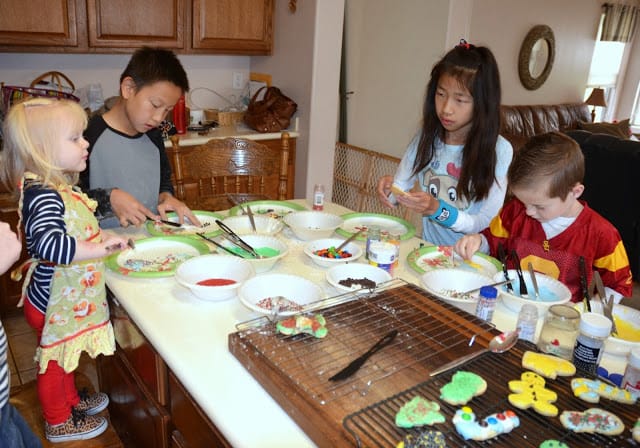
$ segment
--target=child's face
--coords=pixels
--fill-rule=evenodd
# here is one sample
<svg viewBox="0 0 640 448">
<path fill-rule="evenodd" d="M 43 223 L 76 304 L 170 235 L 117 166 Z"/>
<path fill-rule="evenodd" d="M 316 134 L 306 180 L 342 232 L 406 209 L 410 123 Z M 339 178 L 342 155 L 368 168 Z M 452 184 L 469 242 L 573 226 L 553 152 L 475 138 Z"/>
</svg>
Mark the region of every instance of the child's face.
<svg viewBox="0 0 640 448">
<path fill-rule="evenodd" d="M 549 187 L 548 181 L 531 188 L 512 188 L 513 193 L 525 206 L 527 215 L 543 223 L 559 217 L 576 217 L 583 208 L 578 199 L 583 190 L 582 184 L 577 184 L 569 194 L 563 199 L 557 197 L 551 198 L 548 196 Z"/>
<path fill-rule="evenodd" d="M 54 151 L 54 155 L 57 164 L 63 171 L 74 172 L 82 172 L 86 167 L 86 162 L 88 157 L 88 153 L 87 149 L 90 144 L 83 138 L 83 128 L 79 126 L 75 127 L 70 126 L 61 128 L 55 143 Z"/>
<path fill-rule="evenodd" d="M 183 92 L 181 88 L 170 82 L 166 81 L 159 81 L 143 87 L 136 91 L 134 86 L 126 86 L 126 78 L 123 82 L 125 85 L 122 92 L 125 99 L 125 110 L 130 124 L 137 132 L 144 133 L 158 126 L 164 119 L 178 101 Z"/>
<path fill-rule="evenodd" d="M 435 94 L 435 104 L 436 112 L 441 123 L 448 133 L 457 134 L 463 138 L 462 144 L 472 124 L 474 101 L 469 91 L 461 85 L 457 79 L 444 73 L 439 79 Z M 458 142 L 447 142 L 450 143 L 460 143 Z"/>
</svg>

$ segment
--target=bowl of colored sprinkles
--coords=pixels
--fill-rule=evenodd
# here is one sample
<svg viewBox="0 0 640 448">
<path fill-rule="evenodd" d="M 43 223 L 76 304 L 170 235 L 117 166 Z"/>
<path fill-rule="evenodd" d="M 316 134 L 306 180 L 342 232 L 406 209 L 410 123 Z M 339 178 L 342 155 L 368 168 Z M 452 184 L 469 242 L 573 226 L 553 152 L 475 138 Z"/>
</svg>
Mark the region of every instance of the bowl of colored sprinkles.
<svg viewBox="0 0 640 448">
<path fill-rule="evenodd" d="M 220 301 L 229 299 L 236 296 L 239 287 L 246 281 L 255 275 L 254 269 L 250 262 L 241 258 L 229 255 L 222 255 L 210 254 L 191 258 L 181 264 L 177 269 L 175 275 L 177 282 L 190 290 L 194 295 L 200 299 L 211 301 Z"/>
<path fill-rule="evenodd" d="M 479 290 L 469 294 L 465 292 L 493 283 L 492 278 L 476 272 L 457 268 L 445 268 L 429 271 L 422 275 L 421 282 L 425 289 L 435 296 L 448 303 L 472 314 L 475 314 L 479 295 Z"/>
<path fill-rule="evenodd" d="M 285 317 L 297 314 L 304 310 L 306 306 L 323 299 L 323 292 L 321 288 L 310 280 L 295 275 L 270 273 L 253 277 L 244 283 L 238 291 L 238 296 L 241 302 L 248 308 L 261 314 Z"/>
<path fill-rule="evenodd" d="M 222 244 L 230 250 L 244 258 L 251 263 L 257 274 L 263 273 L 272 269 L 278 261 L 288 254 L 289 250 L 287 245 L 282 241 L 276 237 L 263 235 L 243 235 L 242 239 L 256 251 L 262 258 L 256 258 L 246 251 L 226 240 L 222 240 Z"/>
<path fill-rule="evenodd" d="M 326 279 L 331 285 L 340 290 L 345 291 L 355 291 L 368 292 L 374 289 L 379 285 L 392 279 L 391 275 L 385 270 L 369 264 L 361 263 L 349 263 L 335 266 L 326 271 Z"/>
<path fill-rule="evenodd" d="M 362 256 L 363 250 L 356 242 L 349 243 L 340 250 L 336 249 L 345 241 L 342 239 L 330 238 L 311 241 L 304 246 L 304 253 L 316 264 L 322 267 L 331 267 L 337 265 L 356 261 Z"/>
</svg>

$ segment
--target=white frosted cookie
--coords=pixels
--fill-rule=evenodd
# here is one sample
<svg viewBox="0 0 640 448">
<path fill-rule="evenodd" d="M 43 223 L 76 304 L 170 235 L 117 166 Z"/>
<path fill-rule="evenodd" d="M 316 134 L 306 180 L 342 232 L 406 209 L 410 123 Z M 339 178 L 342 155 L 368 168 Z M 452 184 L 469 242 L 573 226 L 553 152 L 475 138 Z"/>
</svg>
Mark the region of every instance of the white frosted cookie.
<svg viewBox="0 0 640 448">
<path fill-rule="evenodd" d="M 568 429 L 575 432 L 597 433 L 611 436 L 621 434 L 624 430 L 625 426 L 621 419 L 611 412 L 597 408 L 590 408 L 583 412 L 575 411 L 564 411 L 560 416 L 560 420 L 563 426 Z"/>
<path fill-rule="evenodd" d="M 519 426 L 520 422 L 518 417 L 512 410 L 507 410 L 500 413 L 492 414 L 477 422 L 475 415 L 470 407 L 465 406 L 457 410 L 453 418 L 453 422 L 458 433 L 466 440 L 470 439 L 480 441 L 486 440 L 508 432 Z"/>
<path fill-rule="evenodd" d="M 626 390 L 608 384 L 602 381 L 585 378 L 574 378 L 571 382 L 571 387 L 575 396 L 587 402 L 594 403 L 598 403 L 601 397 L 627 404 L 635 404 L 637 397 Z"/>
</svg>

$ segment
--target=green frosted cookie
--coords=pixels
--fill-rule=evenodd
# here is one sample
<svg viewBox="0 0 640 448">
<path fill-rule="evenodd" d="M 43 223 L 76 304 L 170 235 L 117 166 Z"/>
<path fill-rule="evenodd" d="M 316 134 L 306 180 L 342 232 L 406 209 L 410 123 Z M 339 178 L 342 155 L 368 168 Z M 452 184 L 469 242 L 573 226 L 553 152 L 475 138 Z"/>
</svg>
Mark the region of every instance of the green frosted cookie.
<svg viewBox="0 0 640 448">
<path fill-rule="evenodd" d="M 417 396 L 401 407 L 396 415 L 395 422 L 397 426 L 404 428 L 409 428 L 417 426 L 428 425 L 445 422 L 445 417 L 439 411 L 440 407 L 438 403 L 427 400 L 419 396 Z"/>
<path fill-rule="evenodd" d="M 276 325 L 278 332 L 287 335 L 296 335 L 302 333 L 306 333 L 318 338 L 322 338 L 326 336 L 328 332 L 325 318 L 320 313 L 313 316 L 298 315 L 279 321 Z"/>
<path fill-rule="evenodd" d="M 539 448 L 569 448 L 569 446 L 565 443 L 554 439 L 550 439 L 542 442 L 539 446 Z"/>
<path fill-rule="evenodd" d="M 481 395 L 486 391 L 487 385 L 486 381 L 480 376 L 471 372 L 463 371 L 458 371 L 453 376 L 451 382 L 444 385 L 440 390 L 442 400 L 454 406 L 463 405 L 467 404 L 473 397 Z"/>
</svg>

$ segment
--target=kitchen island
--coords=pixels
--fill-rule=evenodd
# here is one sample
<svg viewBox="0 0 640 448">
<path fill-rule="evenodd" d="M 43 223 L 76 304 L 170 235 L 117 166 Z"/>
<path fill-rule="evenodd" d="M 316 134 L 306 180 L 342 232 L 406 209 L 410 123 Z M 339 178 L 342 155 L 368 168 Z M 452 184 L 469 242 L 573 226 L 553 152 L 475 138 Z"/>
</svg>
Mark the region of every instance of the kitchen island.
<svg viewBox="0 0 640 448">
<path fill-rule="evenodd" d="M 171 277 L 156 279 L 133 279 L 108 271 L 107 284 L 117 303 L 140 331 L 160 359 L 153 368 L 146 363 L 146 368 L 156 372 L 162 381 L 166 381 L 165 369 L 169 371 L 169 383 L 173 377 L 179 388 L 183 388 L 223 440 L 217 446 L 252 447 L 307 447 L 316 445 L 290 416 L 296 413 L 296 409 L 283 409 L 240 362 L 229 352 L 228 336 L 237 330 L 236 325 L 259 316 L 234 299 L 222 302 L 208 302 L 197 299 Z M 303 252 L 305 242 L 295 239 L 286 228 L 281 236 L 289 245 L 290 253 L 276 265 L 273 272 L 285 272 L 303 276 L 322 286 L 328 298 L 339 293 L 325 281 L 325 270 L 315 265 Z M 177 434 L 173 420 L 179 415 L 172 412 L 175 385 L 170 392 L 145 378 L 141 378 L 156 396 L 150 399 L 157 405 L 156 418 L 165 429 L 172 446 L 208 446 L 191 443 L 179 443 L 180 436 L 188 438 L 190 434 Z M 395 276 L 414 284 L 420 284 L 420 275 L 407 265 L 406 256 L 423 241 L 415 237 L 401 243 L 400 266 L 396 269 Z M 498 304 L 493 320 L 501 330 L 513 329 L 516 318 L 515 314 Z M 118 322 L 114 316 L 116 335 L 120 334 L 119 347 L 140 345 L 135 336 L 118 331 Z M 115 426 L 120 430 L 113 411 L 119 406 L 128 406 L 126 394 L 111 394 L 113 404 L 110 409 Z M 351 211 L 336 204 L 326 204 L 325 210 L 340 215 Z M 118 230 L 137 238 L 146 236 L 144 230 Z M 109 373 L 112 366 L 107 364 L 100 374 Z M 295 200 L 300 203 L 310 208 L 310 201 Z"/>
</svg>

